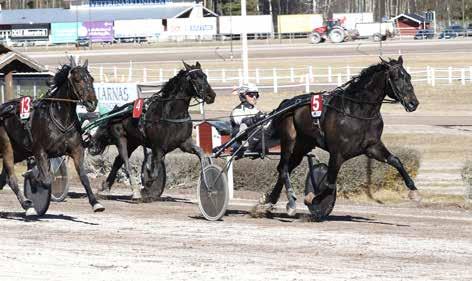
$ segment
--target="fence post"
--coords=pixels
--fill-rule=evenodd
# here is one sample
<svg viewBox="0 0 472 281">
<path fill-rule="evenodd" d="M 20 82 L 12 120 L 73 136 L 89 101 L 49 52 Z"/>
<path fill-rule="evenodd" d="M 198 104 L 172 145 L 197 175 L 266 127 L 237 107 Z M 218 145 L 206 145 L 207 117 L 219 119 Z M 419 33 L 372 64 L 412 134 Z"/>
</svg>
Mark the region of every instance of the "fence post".
<svg viewBox="0 0 472 281">
<path fill-rule="evenodd" d="M 346 76 L 347 80 L 350 80 L 351 78 L 351 69 L 349 65 L 347 65 L 346 68 Z"/>
<path fill-rule="evenodd" d="M 290 69 L 290 80 L 293 84 L 294 80 L 294 69 L 292 66 Z"/>
<path fill-rule="evenodd" d="M 273 68 L 273 83 L 274 93 L 278 93 L 277 74 L 276 68 Z"/>
<path fill-rule="evenodd" d="M 259 70 L 257 67 L 255 71 L 256 80 L 256 84 L 259 84 L 260 83 L 260 79 Z"/>
<path fill-rule="evenodd" d="M 431 85 L 431 70 L 429 64 L 426 68 L 426 74 L 427 84 Z"/>
<path fill-rule="evenodd" d="M 436 84 L 435 77 L 435 70 L 432 66 L 430 69 L 431 75 L 431 84 L 434 88 Z"/>
<path fill-rule="evenodd" d="M 310 91 L 310 79 L 308 74 L 306 74 L 305 79 L 305 93 L 309 93 Z"/>
<path fill-rule="evenodd" d="M 465 74 L 465 69 L 463 68 L 461 68 L 461 84 L 464 85 L 465 85 L 465 79 L 466 81 Z"/>
<path fill-rule="evenodd" d="M 163 70 L 161 67 L 159 70 L 159 75 L 160 83 L 162 84 L 164 80 L 163 75 Z"/>
<path fill-rule="evenodd" d="M 224 67 L 222 70 L 221 76 L 222 74 L 222 82 L 225 83 L 226 81 L 226 73 Z"/>
<path fill-rule="evenodd" d="M 174 76 L 177 75 L 177 70 L 178 69 L 174 68 L 173 73 Z"/>
<path fill-rule="evenodd" d="M 99 71 L 100 82 L 102 83 L 104 79 L 103 74 L 103 66 L 100 66 Z"/>
<path fill-rule="evenodd" d="M 448 80 L 449 84 L 452 84 L 452 67 L 448 67 Z"/>
<path fill-rule="evenodd" d="M 133 69 L 132 65 L 132 61 L 131 60 L 129 64 L 128 79 L 129 83 L 132 79 L 132 67 Z"/>
<path fill-rule="evenodd" d="M 310 81 L 313 81 L 313 67 L 310 65 L 308 68 L 309 78 L 310 76 Z"/>
<path fill-rule="evenodd" d="M 147 82 L 147 70 L 145 66 L 143 69 L 143 82 Z"/>
<path fill-rule="evenodd" d="M 332 70 L 331 66 L 328 66 L 328 82 L 331 83 L 332 81 Z"/>
<path fill-rule="evenodd" d="M 37 94 L 37 89 L 36 80 L 33 85 L 33 97 L 36 98 Z"/>
<path fill-rule="evenodd" d="M 116 65 L 113 69 L 114 75 L 114 77 L 115 83 L 118 79 L 117 70 Z"/>
<path fill-rule="evenodd" d="M 338 86 L 341 86 L 342 84 L 342 77 L 341 73 L 338 73 L 337 82 Z"/>
</svg>

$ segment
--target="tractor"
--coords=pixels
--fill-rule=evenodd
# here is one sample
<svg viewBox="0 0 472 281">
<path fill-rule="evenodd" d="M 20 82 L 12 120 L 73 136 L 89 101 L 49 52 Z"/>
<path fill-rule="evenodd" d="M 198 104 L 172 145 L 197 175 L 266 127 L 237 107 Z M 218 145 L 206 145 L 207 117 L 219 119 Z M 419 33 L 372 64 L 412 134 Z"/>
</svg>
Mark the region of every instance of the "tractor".
<svg viewBox="0 0 472 281">
<path fill-rule="evenodd" d="M 349 32 L 342 26 L 344 20 L 340 19 L 328 19 L 327 24 L 320 27 L 314 29 L 310 37 L 311 43 L 316 44 L 323 42 L 328 38 L 329 38 L 331 42 L 336 43 L 340 43 L 347 40 L 350 36 Z"/>
</svg>

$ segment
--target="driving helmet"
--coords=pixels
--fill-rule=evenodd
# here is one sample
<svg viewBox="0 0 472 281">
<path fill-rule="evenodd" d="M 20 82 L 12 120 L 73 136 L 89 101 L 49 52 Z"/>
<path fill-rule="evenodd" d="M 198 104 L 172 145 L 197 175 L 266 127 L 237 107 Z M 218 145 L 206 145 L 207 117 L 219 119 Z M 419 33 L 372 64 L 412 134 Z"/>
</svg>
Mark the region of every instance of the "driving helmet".
<svg viewBox="0 0 472 281">
<path fill-rule="evenodd" d="M 246 101 L 246 97 L 245 97 L 248 93 L 252 93 L 255 94 L 258 99 L 259 95 L 259 91 L 256 85 L 252 83 L 248 83 L 248 84 L 240 86 L 238 89 L 238 92 L 241 103 L 242 102 Z"/>
</svg>

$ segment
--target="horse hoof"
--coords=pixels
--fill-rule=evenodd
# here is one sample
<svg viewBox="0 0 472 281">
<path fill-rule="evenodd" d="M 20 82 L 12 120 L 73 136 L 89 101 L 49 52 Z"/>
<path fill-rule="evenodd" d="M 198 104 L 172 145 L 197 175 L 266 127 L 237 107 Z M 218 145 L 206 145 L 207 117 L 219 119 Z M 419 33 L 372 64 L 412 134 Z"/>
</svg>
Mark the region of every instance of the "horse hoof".
<svg viewBox="0 0 472 281">
<path fill-rule="evenodd" d="M 33 207 L 31 207 L 27 209 L 25 213 L 26 218 L 27 217 L 31 217 L 38 216 L 37 212 L 36 211 Z"/>
<path fill-rule="evenodd" d="M 313 201 L 315 197 L 315 194 L 312 192 L 310 192 L 305 196 L 304 200 L 304 204 L 307 206 L 311 206 Z"/>
<path fill-rule="evenodd" d="M 295 207 L 291 206 L 290 207 L 290 203 L 287 203 L 286 207 L 286 211 L 289 217 L 290 216 L 294 216 L 297 212 Z"/>
<path fill-rule="evenodd" d="M 419 203 L 421 200 L 422 199 L 418 191 L 416 190 L 411 190 L 408 195 L 408 198 L 411 200 Z"/>
<path fill-rule="evenodd" d="M 274 209 L 274 205 L 272 203 L 264 204 L 259 204 L 260 203 L 257 204 L 251 208 L 250 212 L 250 216 L 253 218 L 260 218 L 271 217 L 271 214 Z"/>
<path fill-rule="evenodd" d="M 106 180 L 104 181 L 103 181 L 101 185 L 101 189 L 99 189 L 99 192 L 108 191 L 110 191 L 110 187 L 107 182 Z"/>
<path fill-rule="evenodd" d="M 143 198 L 140 192 L 139 191 L 135 191 L 134 193 L 133 191 L 132 200 L 141 200 Z"/>
<path fill-rule="evenodd" d="M 93 211 L 96 212 L 103 212 L 105 210 L 104 206 L 99 203 L 96 203 L 93 207 Z"/>
</svg>

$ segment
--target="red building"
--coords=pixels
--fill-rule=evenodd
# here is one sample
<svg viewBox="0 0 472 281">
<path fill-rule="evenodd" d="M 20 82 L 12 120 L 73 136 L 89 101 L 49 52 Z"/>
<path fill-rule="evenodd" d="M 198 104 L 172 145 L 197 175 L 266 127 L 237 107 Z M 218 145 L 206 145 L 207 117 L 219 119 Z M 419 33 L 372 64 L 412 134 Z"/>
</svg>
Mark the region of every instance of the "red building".
<svg viewBox="0 0 472 281">
<path fill-rule="evenodd" d="M 427 29 L 431 28 L 431 23 L 424 17 L 417 14 L 412 13 L 410 14 L 401 14 L 391 19 L 394 21 L 400 35 L 402 36 L 409 35 L 414 36 L 417 30 L 422 29 Z"/>
</svg>

